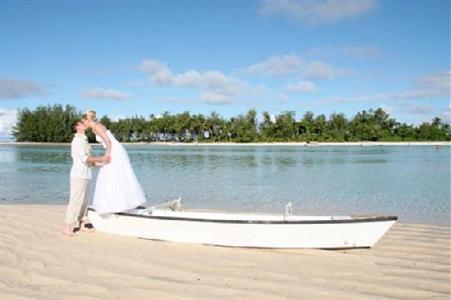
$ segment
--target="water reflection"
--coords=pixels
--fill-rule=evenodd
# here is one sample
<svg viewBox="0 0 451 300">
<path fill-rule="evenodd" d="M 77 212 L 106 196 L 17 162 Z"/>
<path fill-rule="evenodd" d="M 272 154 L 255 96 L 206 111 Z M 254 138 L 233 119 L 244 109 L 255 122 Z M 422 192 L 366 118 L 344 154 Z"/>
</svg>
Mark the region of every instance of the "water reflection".
<svg viewBox="0 0 451 300">
<path fill-rule="evenodd" d="M 6 149 L 3 151 L 0 150 L 0 163 L 13 163 L 17 160 L 16 157 L 17 152 L 12 149 Z"/>
<path fill-rule="evenodd" d="M 18 160 L 22 162 L 26 162 L 52 164 L 67 164 L 70 160 L 70 154 L 67 148 L 61 149 L 63 148 L 51 148 L 47 149 L 43 147 L 36 149 L 29 147 L 24 148 L 18 147 L 15 150 L 18 156 Z"/>
</svg>

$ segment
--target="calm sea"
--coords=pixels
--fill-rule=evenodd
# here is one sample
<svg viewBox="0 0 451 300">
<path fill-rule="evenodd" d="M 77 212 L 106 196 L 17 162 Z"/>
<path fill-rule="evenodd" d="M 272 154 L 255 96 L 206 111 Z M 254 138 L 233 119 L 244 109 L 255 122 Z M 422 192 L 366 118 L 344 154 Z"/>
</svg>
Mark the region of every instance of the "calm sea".
<svg viewBox="0 0 451 300">
<path fill-rule="evenodd" d="M 185 207 L 240 211 L 283 212 L 286 202 L 292 202 L 295 214 L 381 214 L 398 215 L 401 221 L 445 225 L 450 223 L 450 146 L 436 149 L 432 146 L 323 146 L 317 147 L 287 146 L 168 146 L 131 145 L 126 147 L 136 173 L 151 205 L 181 196 Z M 24 146 L 0 145 L 0 203 L 33 203 L 66 204 L 68 199 L 69 172 L 71 164 L 68 146 Z M 94 152 L 101 153 L 101 149 L 96 146 Z"/>
</svg>

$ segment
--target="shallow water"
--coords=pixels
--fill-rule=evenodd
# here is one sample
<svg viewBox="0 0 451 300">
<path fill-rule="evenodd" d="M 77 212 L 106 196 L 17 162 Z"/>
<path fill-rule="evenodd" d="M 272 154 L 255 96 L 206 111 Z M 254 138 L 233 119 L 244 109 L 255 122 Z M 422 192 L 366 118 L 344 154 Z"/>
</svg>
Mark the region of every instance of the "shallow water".
<svg viewBox="0 0 451 300">
<path fill-rule="evenodd" d="M 185 206 L 202 208 L 241 211 L 283 212 L 286 202 L 292 202 L 295 214 L 383 214 L 398 215 L 401 221 L 447 225 L 450 220 L 450 146 L 436 149 L 432 146 L 325 146 L 315 147 L 293 146 L 173 146 L 126 145 L 127 149 L 135 171 L 152 205 L 181 196 Z M 34 146 L 0 145 L 0 203 L 41 203 L 66 204 L 68 197 L 69 172 L 71 164 L 69 146 Z M 100 147 L 94 147 L 96 153 L 101 153 Z M 91 195 L 95 184 L 93 180 Z"/>
</svg>

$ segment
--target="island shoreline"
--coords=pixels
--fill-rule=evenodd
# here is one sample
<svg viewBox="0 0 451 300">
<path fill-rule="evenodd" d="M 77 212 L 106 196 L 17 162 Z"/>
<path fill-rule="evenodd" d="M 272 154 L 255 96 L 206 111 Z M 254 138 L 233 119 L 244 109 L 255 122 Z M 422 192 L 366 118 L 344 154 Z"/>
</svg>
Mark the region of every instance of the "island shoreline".
<svg viewBox="0 0 451 300">
<path fill-rule="evenodd" d="M 127 145 L 154 146 L 304 146 L 308 147 L 323 146 L 451 146 L 451 141 L 423 141 L 401 142 L 376 142 L 362 141 L 360 142 L 279 142 L 245 143 L 225 142 L 209 143 L 194 143 L 172 142 L 122 142 L 121 144 Z M 56 143 L 50 142 L 46 143 L 42 142 L 30 142 L 0 141 L 0 146 L 67 146 L 71 143 Z M 97 143 L 93 143 L 95 146 Z"/>
</svg>

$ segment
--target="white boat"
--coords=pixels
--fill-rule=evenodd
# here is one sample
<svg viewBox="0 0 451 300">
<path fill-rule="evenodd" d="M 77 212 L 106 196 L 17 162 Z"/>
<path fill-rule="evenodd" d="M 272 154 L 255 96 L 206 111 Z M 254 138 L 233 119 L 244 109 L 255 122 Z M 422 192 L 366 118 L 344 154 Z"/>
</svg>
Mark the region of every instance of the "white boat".
<svg viewBox="0 0 451 300">
<path fill-rule="evenodd" d="M 272 214 L 251 214 L 188 210 L 180 210 L 180 200 L 175 200 L 162 206 L 152 207 L 141 207 L 125 212 L 103 215 L 97 214 L 93 208 L 89 208 L 88 217 L 98 231 L 147 239 L 237 247 L 276 248 L 314 248 L 329 249 L 366 248 L 374 246 L 377 242 L 397 220 L 397 216 L 299 216 L 291 214 L 291 204 L 287 205 L 285 214 L 276 215 Z"/>
</svg>

